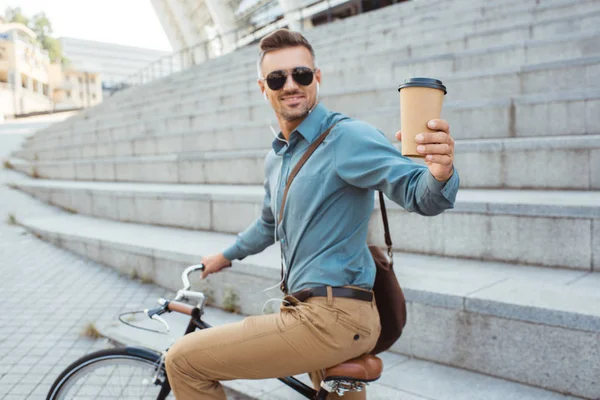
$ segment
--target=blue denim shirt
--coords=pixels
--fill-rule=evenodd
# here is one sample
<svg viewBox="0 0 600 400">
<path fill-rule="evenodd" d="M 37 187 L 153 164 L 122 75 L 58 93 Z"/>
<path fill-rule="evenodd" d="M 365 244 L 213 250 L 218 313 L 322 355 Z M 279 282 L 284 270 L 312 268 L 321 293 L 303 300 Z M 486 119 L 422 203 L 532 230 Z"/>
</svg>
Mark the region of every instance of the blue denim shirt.
<svg viewBox="0 0 600 400">
<path fill-rule="evenodd" d="M 459 185 L 459 178 L 457 170 L 447 182 L 439 182 L 430 173 L 427 167 L 416 163 L 401 154 L 380 131 L 366 123 L 329 110 L 319 103 L 290 136 L 289 143 L 279 134 L 265 160 L 265 194 L 261 216 L 243 232 L 238 235 L 235 243 L 223 252 L 228 260 L 242 259 L 249 255 L 259 253 L 279 239 L 281 244 L 282 258 L 289 275 L 287 284 L 291 293 L 309 287 L 326 285 L 337 286 L 352 285 L 369 289 L 373 286 L 376 269 L 366 241 L 369 221 L 374 207 L 374 190 L 379 190 L 408 211 L 427 216 L 433 216 L 453 207 Z M 277 221 L 287 178 L 310 144 L 337 120 L 336 125 L 302 168 L 289 189 L 282 221 Z"/>
</svg>

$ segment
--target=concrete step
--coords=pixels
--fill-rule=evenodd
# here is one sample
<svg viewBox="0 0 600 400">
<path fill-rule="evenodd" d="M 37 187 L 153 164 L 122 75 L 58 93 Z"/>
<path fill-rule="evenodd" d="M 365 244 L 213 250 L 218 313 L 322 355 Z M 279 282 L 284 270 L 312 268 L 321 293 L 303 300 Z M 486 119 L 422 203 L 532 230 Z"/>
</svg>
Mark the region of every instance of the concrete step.
<svg viewBox="0 0 600 400">
<path fill-rule="evenodd" d="M 539 265 L 592 271 L 600 269 L 600 191 L 545 191 L 477 190 L 460 189 L 454 209 L 433 219 L 409 213 L 388 199 L 388 216 L 395 250 L 424 254 Z M 76 213 L 125 222 L 131 222 L 236 234 L 244 230 L 260 215 L 264 192 L 261 186 L 202 185 L 87 182 L 69 181 L 24 180 L 16 184 L 17 188 L 43 201 Z M 378 202 L 370 223 L 369 241 L 385 247 Z"/>
<path fill-rule="evenodd" d="M 445 17 L 444 26 L 444 36 L 448 32 L 448 20 L 452 27 L 449 39 L 461 34 L 463 42 L 467 42 L 467 37 L 492 29 L 496 31 L 503 30 L 505 35 L 511 35 L 513 41 L 539 37 L 532 32 L 534 25 L 549 21 L 558 22 L 557 18 L 563 19 L 577 16 L 579 20 L 574 29 L 576 31 L 581 28 L 593 30 L 598 17 L 594 20 L 590 20 L 588 16 L 581 20 L 583 13 L 596 14 L 600 9 L 595 3 L 588 0 L 581 2 L 560 2 L 561 7 L 548 7 L 554 14 L 549 16 L 539 10 L 529 20 L 525 11 L 530 9 L 531 5 L 525 5 L 519 8 L 515 9 L 505 7 L 507 14 L 490 11 L 490 18 L 482 18 L 477 16 L 478 12 L 476 8 L 466 7 L 459 12 L 463 18 L 468 17 L 468 21 L 457 18 Z M 420 41 L 435 41 L 437 46 L 441 46 L 440 32 L 431 26 L 431 22 L 424 24 L 419 20 L 408 26 L 394 25 L 383 22 L 374 24 L 381 32 L 374 33 L 364 32 L 359 29 L 351 29 L 351 34 L 355 32 L 358 37 L 352 40 L 347 39 L 347 32 L 342 35 L 331 35 L 334 41 L 332 49 L 325 45 L 322 51 L 318 51 L 322 46 L 319 40 L 314 41 L 318 56 L 321 65 L 327 64 L 329 60 L 338 61 L 340 53 L 350 58 L 361 57 L 367 52 L 397 49 L 404 38 L 418 36 L 418 41 L 411 40 L 411 48 L 419 47 Z M 253 78 L 256 74 L 254 57 L 239 58 L 236 62 L 220 65 L 213 70 L 223 77 L 230 74 L 238 76 L 247 74 Z M 544 33 L 539 38 L 546 38 L 551 34 L 552 30 L 545 27 Z M 199 76 L 209 77 L 213 80 L 220 80 L 206 71 Z M 439 18 L 440 11 L 436 10 L 428 17 Z M 377 46 L 369 46 L 369 40 L 376 42 Z M 517 36 L 520 29 L 526 36 Z M 527 23 L 527 32 L 521 28 Z M 184 79 L 180 84 L 189 85 Z M 485 45 L 489 46 L 490 42 L 484 40 Z M 526 23 L 520 20 L 526 16 Z M 496 4 L 492 7 L 504 7 Z M 397 19 L 392 22 L 397 24 Z"/>
<path fill-rule="evenodd" d="M 567 2 L 569 5 L 560 16 L 561 20 L 548 20 L 549 23 L 553 23 L 554 29 L 559 31 L 564 28 L 566 23 L 571 28 L 570 31 L 581 29 L 587 29 L 595 26 L 597 20 L 600 16 L 598 13 L 591 13 L 582 18 L 581 10 L 573 5 L 582 2 Z M 546 21 L 543 19 L 538 19 L 530 26 L 524 26 L 522 22 L 521 25 L 508 27 L 503 34 L 501 31 L 500 33 L 496 27 L 496 33 L 492 32 L 493 36 L 500 38 L 497 40 L 503 40 L 502 43 L 510 43 L 507 38 L 503 39 L 509 31 L 509 35 L 517 35 L 519 31 L 524 33 L 529 32 L 527 36 L 510 36 L 511 41 L 529 38 L 542 38 L 548 35 L 536 35 L 535 24 Z M 161 96 L 165 93 L 161 93 L 159 83 L 153 84 L 147 95 L 139 91 L 131 92 L 130 98 L 141 99 L 139 98 L 147 99 L 149 95 Z M 246 56 L 245 54 L 250 52 L 246 49 L 242 49 L 237 52 L 244 53 L 245 66 L 248 76 L 254 77 L 255 73 L 254 56 Z M 217 60 L 210 60 L 212 61 L 197 67 L 198 74 L 194 77 L 193 81 L 202 81 L 198 78 L 206 77 L 210 79 L 214 82 L 215 81 L 214 77 L 209 76 L 203 68 L 210 64 L 214 64 Z M 450 45 L 448 49 L 451 51 L 456 49 L 457 45 L 459 49 L 466 43 L 469 43 L 469 40 L 476 43 L 478 40 L 476 37 L 472 39 L 468 36 L 464 37 L 458 37 L 459 41 L 454 41 L 455 45 Z M 188 71 L 186 74 L 178 74 L 179 79 L 178 80 L 182 82 L 183 87 L 189 87 L 190 75 Z M 163 86 L 167 92 L 173 92 L 175 81 L 165 79 Z M 406 50 L 409 54 L 414 53 L 423 55 L 423 53 L 419 53 L 419 46 L 415 47 L 414 40 Z M 490 38 L 485 39 L 481 37 L 478 39 L 481 43 L 477 46 L 489 46 L 490 40 L 495 40 Z M 342 51 L 332 54 L 347 54 L 349 49 L 345 48 L 341 48 Z M 104 110 L 111 102 L 107 100 L 99 109 Z M 112 102 L 116 108 L 121 108 L 123 101 L 118 102 Z M 433 38 L 436 47 L 440 45 L 439 36 Z M 548 26 L 541 27 L 546 33 L 553 29 Z M 393 45 L 392 49 L 397 49 L 397 40 L 392 40 Z M 238 62 L 230 63 L 226 64 L 230 66 L 232 65 L 237 66 L 242 65 Z M 511 22 L 513 19 L 505 17 L 501 20 Z M 87 112 L 88 115 L 93 115 L 93 110 Z M 456 33 L 451 33 L 450 37 L 456 37 Z M 221 66 L 217 70 L 223 73 L 223 69 Z M 239 71 L 235 71 L 235 76 L 239 76 Z M 436 50 L 431 54 L 436 54 L 440 50 Z M 575 20 L 565 20 L 565 18 L 571 18 Z M 431 51 L 431 39 L 430 41 L 429 51 Z M 354 48 L 356 44 L 354 40 L 352 44 Z M 85 124 L 85 120 L 81 120 L 80 123 Z M 584 5 L 590 2 L 589 1 L 581 3 Z M 377 38 L 378 42 L 381 42 L 381 38 Z M 572 14 L 577 11 L 580 14 Z M 596 20 L 590 20 L 590 18 L 596 18 Z M 316 45 L 318 50 L 318 42 L 317 40 Z M 327 57 L 318 57 L 321 59 Z M 336 59 L 337 55 L 332 59 Z M 470 45 L 468 48 L 472 48 Z M 121 96 L 120 100 L 123 100 Z M 143 88 L 135 88 L 139 89 Z"/>
<path fill-rule="evenodd" d="M 593 3 L 589 3 L 594 7 L 590 9 L 581 9 L 569 7 L 556 17 L 545 19 L 536 19 L 526 24 L 519 21 L 520 12 L 514 12 L 515 18 L 504 16 L 494 16 L 498 23 L 489 23 L 489 26 L 483 25 L 480 19 L 467 22 L 452 22 L 458 24 L 449 31 L 447 21 L 444 22 L 444 38 L 453 42 L 447 51 L 462 50 L 472 35 L 475 48 L 518 42 L 529 39 L 548 39 L 558 34 L 569 32 L 577 32 L 594 31 L 598 21 L 600 9 Z M 403 58 L 421 55 L 432 55 L 444 52 L 444 41 L 439 40 L 442 33 L 428 23 L 424 26 L 410 27 L 403 29 L 392 29 L 389 24 L 377 25 L 384 29 L 383 34 L 374 35 L 364 34 L 361 39 L 347 40 L 345 34 L 334 49 L 320 49 L 319 43 L 314 44 L 321 66 L 339 65 L 341 56 L 351 60 L 362 59 L 368 56 L 389 52 Z M 255 57 L 247 57 L 215 69 L 216 76 L 205 71 L 197 76 L 214 81 L 223 81 L 235 76 L 246 76 L 250 79 L 256 77 Z M 376 42 L 377 46 L 368 47 L 368 39 Z M 577 26 L 572 29 L 564 29 L 568 20 L 568 26 Z M 417 36 L 408 43 L 404 38 Z M 398 52 L 400 42 L 405 50 Z M 492 33 L 491 37 L 482 34 Z M 462 44 L 455 39 L 462 39 Z M 481 28 L 470 28 L 481 25 Z M 187 84 L 181 82 L 182 87 Z M 474 48 L 470 45 L 467 49 Z M 424 53 L 419 49 L 423 48 Z"/>
<path fill-rule="evenodd" d="M 368 399 L 385 400 L 393 399 L 412 400 L 474 400 L 478 399 L 493 400 L 519 399 L 540 400 L 565 400 L 566 396 L 512 382 L 401 355 L 391 352 L 385 352 L 378 355 L 384 363 L 384 371 L 381 378 L 367 386 Z M 138 345 L 158 351 L 162 351 L 169 347 L 172 341 L 181 337 L 187 326 L 189 317 L 174 313 L 162 315 L 171 328 L 168 336 L 163 336 L 129 327 L 118 322 L 102 325 L 96 324 L 100 333 L 114 343 L 122 345 Z M 225 387 L 258 400 L 294 400 L 305 399 L 276 379 L 240 380 L 221 382 Z M 204 320 L 214 327 L 243 320 L 245 315 L 229 313 L 214 307 L 205 307 Z M 137 319 L 129 323 L 150 329 L 158 329 L 148 319 Z M 294 377 L 307 385 L 312 386 L 307 374 L 301 374 Z M 154 307 L 148 303 L 148 308 Z"/>
<path fill-rule="evenodd" d="M 441 51 L 439 41 L 418 47 L 422 52 L 413 50 L 413 45 L 382 53 L 363 54 L 359 57 L 344 55 L 338 58 L 332 63 L 319 63 L 323 74 L 322 94 L 326 97 L 358 87 L 367 87 L 372 90 L 389 89 L 391 81 L 399 83 L 409 76 L 435 76 L 447 83 L 449 89 L 448 98 L 455 100 L 470 100 L 516 94 L 524 94 L 585 87 L 596 84 L 598 74 L 593 72 L 600 62 L 595 56 L 600 56 L 600 30 L 559 36 L 542 40 L 520 40 L 516 43 L 512 38 L 495 45 L 460 51 Z M 115 121 L 131 118 L 145 118 L 174 112 L 208 110 L 218 106 L 241 105 L 262 100 L 256 82 L 256 72 L 255 68 L 236 72 L 220 79 L 207 82 L 198 81 L 168 93 L 160 93 L 138 98 L 126 103 L 122 103 L 111 112 L 105 112 L 103 122 L 98 121 L 92 125 L 98 128 Z M 549 68 L 554 74 L 562 67 L 573 71 L 574 76 L 584 77 L 583 81 L 575 82 L 558 80 L 545 74 Z M 500 83 L 479 86 L 477 82 L 466 78 L 482 73 L 488 75 L 496 73 L 503 75 Z M 455 42 L 461 45 L 465 42 L 462 37 Z M 600 23 L 600 10 L 597 17 Z M 591 82 L 586 79 L 589 73 Z"/>
<path fill-rule="evenodd" d="M 507 188 L 530 189 L 600 190 L 600 135 L 497 139 L 455 141 L 456 155 L 455 162 L 461 177 L 461 186 L 465 188 Z M 32 176 L 53 179 L 140 182 L 256 185 L 263 184 L 264 158 L 268 152 L 267 148 L 255 150 L 220 151 L 197 153 L 180 153 L 165 155 L 110 157 L 91 159 L 77 159 L 58 161 L 29 161 L 22 159 L 10 159 L 11 164 L 17 169 Z M 400 148 L 400 144 L 396 140 L 395 147 Z"/>
<path fill-rule="evenodd" d="M 408 303 L 409 322 L 402 337 L 391 350 L 397 353 L 573 395 L 594 399 L 600 392 L 600 363 L 597 355 L 600 350 L 600 316 L 597 273 L 539 268 L 396 253 L 395 271 L 405 292 Z M 199 262 L 202 256 L 221 250 L 235 239 L 234 235 L 121 223 L 53 211 L 51 216 L 21 219 L 17 211 L 17 220 L 31 232 L 55 244 L 129 274 L 135 269 L 138 276 L 155 281 L 172 290 L 181 288 L 180 274 L 186 266 Z M 248 257 L 242 262 L 234 262 L 233 267 L 202 282 L 194 281 L 192 287 L 209 292 L 216 306 L 222 306 L 226 292 L 238 294 L 241 312 L 245 314 L 261 313 L 266 300 L 272 296 L 279 296 L 277 289 L 265 294 L 265 288 L 276 285 L 279 277 L 278 248 L 272 245 L 260 254 Z"/>
<path fill-rule="evenodd" d="M 438 10 L 433 7 L 429 13 L 412 17 L 404 15 L 405 21 L 399 20 L 399 16 L 390 14 L 388 18 L 382 18 L 367 25 L 366 29 L 360 26 L 345 29 L 343 40 L 339 35 L 330 35 L 327 42 L 319 41 L 318 44 L 324 55 L 342 47 L 358 55 L 358 51 L 392 49 L 395 43 L 402 42 L 417 32 L 422 39 L 435 37 L 440 38 L 440 31 L 436 32 L 437 28 L 447 25 L 450 34 L 459 33 L 468 36 L 490 29 L 503 29 L 507 35 L 512 35 L 511 31 L 515 24 L 526 24 L 535 25 L 539 23 L 560 18 L 564 18 L 579 12 L 586 12 L 590 13 L 600 11 L 598 4 L 593 1 L 557 1 L 553 2 L 542 2 L 538 5 L 524 2 L 503 3 L 497 2 L 483 2 L 480 8 L 465 2 L 463 7 L 452 7 L 446 10 Z"/>
<path fill-rule="evenodd" d="M 442 54 L 420 58 L 407 58 L 394 54 L 384 54 L 385 61 L 369 57 L 369 62 L 343 60 L 330 68 L 322 66 L 323 73 L 322 96 L 323 100 L 347 113 L 352 113 L 365 108 L 365 104 L 390 106 L 398 104 L 397 83 L 394 87 L 390 82 L 400 83 L 408 76 L 433 76 L 442 80 L 448 87 L 447 101 L 470 101 L 508 96 L 547 93 L 556 91 L 582 89 L 597 85 L 600 74 L 600 31 L 542 42 L 504 45 L 486 49 Z M 91 121 L 86 128 L 103 128 L 125 121 L 150 119 L 157 116 L 167 117 L 173 114 L 188 113 L 199 115 L 213 114 L 226 107 L 246 108 L 259 104 L 267 111 L 254 78 L 238 78 L 231 81 L 227 79 L 215 86 L 191 88 L 194 91 L 176 91 L 171 96 L 146 98 L 104 114 L 102 120 Z"/>
<path fill-rule="evenodd" d="M 170 152 L 248 149 L 265 146 L 265 132 L 269 132 L 268 123 L 277 126 L 273 111 L 261 101 L 241 106 L 227 106 L 201 112 L 188 111 L 184 114 L 171 113 L 167 116 L 157 116 L 140 120 L 139 115 L 127 122 L 119 122 L 104 127 L 66 133 L 49 137 L 43 134 L 37 135 L 38 139 L 27 144 L 23 156 L 28 159 L 52 159 L 122 155 L 160 154 Z M 593 84 L 584 89 L 526 95 L 513 94 L 509 97 L 468 101 L 445 101 L 441 116 L 452 123 L 454 137 L 459 140 L 468 139 L 595 134 L 597 130 L 600 106 L 600 90 Z M 329 108 L 366 121 L 384 132 L 393 142 L 395 132 L 400 129 L 399 96 L 397 90 L 390 87 L 371 89 L 363 87 L 342 91 L 323 99 L 323 104 Z M 506 71 L 480 74 L 462 78 L 464 92 L 468 90 L 469 82 L 483 87 L 505 87 L 537 84 L 528 71 Z M 546 65 L 546 69 L 535 69 L 546 75 L 564 81 L 577 79 L 569 64 L 561 62 Z M 592 76 L 591 71 L 600 67 L 594 60 L 580 59 L 580 76 Z M 461 88 L 460 80 L 451 83 Z M 486 130 L 472 128 L 486 125 Z M 368 111 L 360 107 L 369 104 Z"/>
</svg>

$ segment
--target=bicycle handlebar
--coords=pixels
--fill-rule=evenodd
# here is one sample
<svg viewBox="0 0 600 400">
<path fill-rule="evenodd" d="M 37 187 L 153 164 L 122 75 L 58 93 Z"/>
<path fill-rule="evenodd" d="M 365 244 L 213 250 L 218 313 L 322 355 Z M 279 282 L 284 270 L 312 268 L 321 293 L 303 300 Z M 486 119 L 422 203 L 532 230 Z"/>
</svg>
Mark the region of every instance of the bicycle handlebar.
<svg viewBox="0 0 600 400">
<path fill-rule="evenodd" d="M 183 290 L 186 291 L 190 289 L 191 285 L 189 279 L 189 275 L 193 272 L 199 271 L 203 271 L 205 267 L 202 263 L 197 265 L 193 265 L 186 268 L 182 273 L 182 280 L 184 284 L 184 286 Z"/>
<path fill-rule="evenodd" d="M 202 312 L 206 298 L 203 293 L 189 290 L 192 287 L 189 279 L 190 274 L 197 271 L 203 271 L 205 267 L 203 264 L 188 266 L 182 273 L 181 277 L 184 287 L 178 291 L 174 299 L 172 300 L 161 298 L 159 298 L 157 302 L 161 306 L 153 309 L 147 309 L 136 312 L 141 312 L 151 319 L 159 322 L 163 324 L 168 332 L 170 329 L 168 323 L 159 315 L 161 315 L 167 312 L 173 311 L 188 315 L 191 315 L 195 307 L 178 301 L 184 298 L 193 298 L 198 300 L 198 304 L 196 307 Z M 141 329 L 157 332 L 153 330 L 132 325 L 121 319 L 119 315 L 119 320 L 124 323 L 135 327 Z"/>
</svg>

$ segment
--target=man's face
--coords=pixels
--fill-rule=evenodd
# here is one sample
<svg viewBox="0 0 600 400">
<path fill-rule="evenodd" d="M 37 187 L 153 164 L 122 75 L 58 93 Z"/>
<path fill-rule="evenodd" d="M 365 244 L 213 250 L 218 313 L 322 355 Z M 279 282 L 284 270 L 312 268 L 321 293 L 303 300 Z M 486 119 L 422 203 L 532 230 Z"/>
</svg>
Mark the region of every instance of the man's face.
<svg viewBox="0 0 600 400">
<path fill-rule="evenodd" d="M 266 81 L 259 80 L 259 85 L 266 95 L 275 112 L 282 118 L 287 121 L 293 121 L 304 118 L 315 104 L 317 95 L 316 85 L 321 79 L 320 71 L 317 70 L 311 82 L 305 86 L 295 81 L 292 76 L 293 69 L 301 68 L 314 70 L 314 62 L 309 50 L 302 46 L 297 46 L 278 50 L 267 53 L 263 59 L 261 71 L 262 77 L 267 78 L 272 72 L 276 76 L 283 76 L 277 71 L 283 71 L 288 74 L 285 83 L 281 89 L 275 90 L 271 89 Z"/>
</svg>

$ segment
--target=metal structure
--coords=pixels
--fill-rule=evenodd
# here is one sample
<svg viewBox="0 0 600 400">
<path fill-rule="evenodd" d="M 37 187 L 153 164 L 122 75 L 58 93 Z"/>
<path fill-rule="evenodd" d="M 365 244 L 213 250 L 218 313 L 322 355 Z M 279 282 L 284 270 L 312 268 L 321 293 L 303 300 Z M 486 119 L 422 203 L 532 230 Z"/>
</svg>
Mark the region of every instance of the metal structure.
<svg viewBox="0 0 600 400">
<path fill-rule="evenodd" d="M 115 90 L 147 83 L 183 70 L 257 42 L 268 33 L 283 27 L 301 31 L 310 29 L 314 26 L 399 2 L 395 0 L 235 0 L 151 0 L 160 21 L 175 51 L 170 55 L 162 57 L 124 80 Z"/>
</svg>

